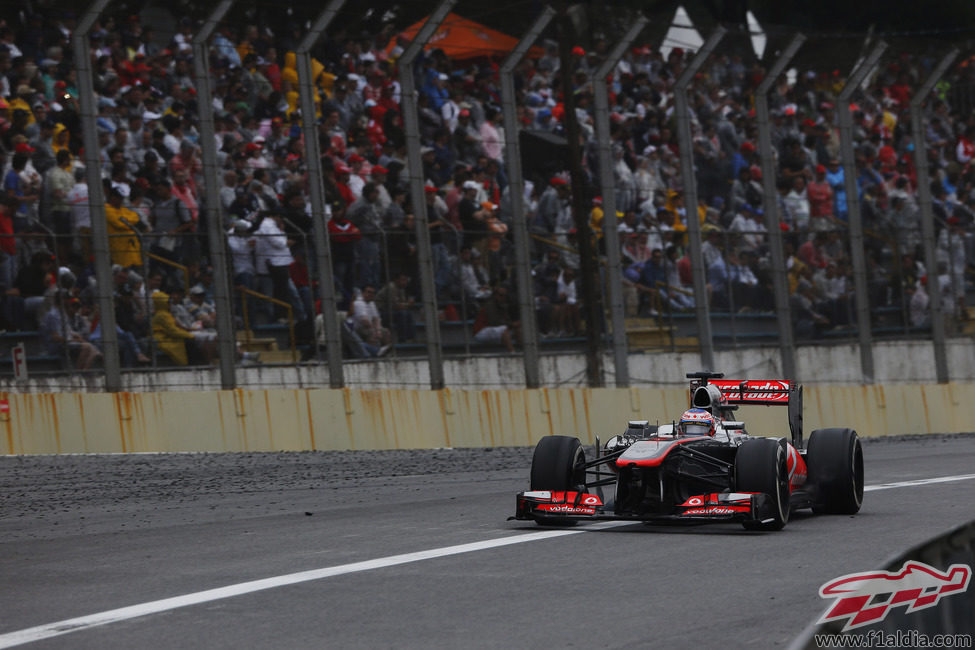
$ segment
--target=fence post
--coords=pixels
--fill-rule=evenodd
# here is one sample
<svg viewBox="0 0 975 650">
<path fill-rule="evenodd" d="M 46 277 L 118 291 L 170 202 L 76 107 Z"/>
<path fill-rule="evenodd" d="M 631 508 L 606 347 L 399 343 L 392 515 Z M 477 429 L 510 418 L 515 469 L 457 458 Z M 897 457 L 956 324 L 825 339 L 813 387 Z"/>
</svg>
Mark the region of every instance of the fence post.
<svg viewBox="0 0 975 650">
<path fill-rule="evenodd" d="M 192 39 L 195 81 L 198 99 L 197 106 L 200 129 L 205 191 L 207 230 L 211 266 L 213 267 L 217 338 L 221 384 L 225 391 L 236 387 L 235 367 L 236 353 L 236 341 L 233 323 L 225 239 L 222 221 L 214 124 L 207 41 L 218 24 L 234 4 L 235 0 L 222 0 Z"/>
<path fill-rule="evenodd" d="M 515 246 L 515 268 L 518 293 L 526 387 L 537 388 L 541 385 L 539 362 L 539 347 L 529 253 L 530 244 L 524 207 L 524 180 L 521 159 L 516 101 L 513 74 L 515 68 L 555 15 L 555 11 L 549 5 L 542 12 L 503 63 L 500 70 L 501 91 L 505 138 L 505 163 L 509 183 L 508 190 L 511 202 L 513 234 Z"/>
<path fill-rule="evenodd" d="M 604 214 L 602 229 L 606 244 L 607 264 L 607 281 L 609 292 L 614 360 L 614 377 L 617 388 L 630 386 L 627 340 L 622 290 L 622 270 L 619 238 L 617 229 L 616 206 L 609 120 L 609 103 L 607 85 L 607 77 L 622 57 L 628 47 L 644 28 L 648 20 L 643 14 L 638 14 L 631 27 L 595 71 L 592 78 L 594 97 L 594 112 L 597 141 L 600 178 Z"/>
<path fill-rule="evenodd" d="M 424 46 L 438 28 L 457 0 L 444 0 L 426 21 L 398 61 L 401 89 L 404 126 L 407 149 L 411 204 L 414 210 L 420 275 L 431 388 L 436 390 L 444 388 L 443 358 L 437 306 L 437 301 L 432 252 L 424 192 L 424 184 L 416 85 L 414 73 L 414 62 Z"/>
<path fill-rule="evenodd" d="M 714 349 L 706 282 L 706 271 L 702 256 L 701 228 L 697 213 L 697 191 L 693 160 L 693 147 L 687 91 L 688 85 L 727 32 L 726 28 L 719 25 L 712 33 L 688 66 L 681 74 L 674 86 L 676 116 L 684 197 L 695 298 L 695 307 L 703 370 L 714 370 Z"/>
<path fill-rule="evenodd" d="M 102 350 L 105 369 L 105 389 L 109 392 L 121 391 L 120 362 L 116 326 L 111 269 L 111 256 L 105 212 L 105 198 L 102 182 L 100 152 L 97 130 L 97 111 L 90 54 L 89 31 L 110 0 L 94 0 L 78 23 L 72 37 L 80 107 L 80 115 L 88 191 L 88 199 L 92 228 L 92 240 L 97 286 L 97 303 L 99 307 L 102 330 Z"/>
<path fill-rule="evenodd" d="M 763 179 L 765 222 L 769 237 L 775 307 L 779 336 L 779 345 L 783 377 L 792 380 L 799 380 L 797 369 L 789 300 L 788 285 L 777 198 L 775 158 L 772 151 L 771 128 L 769 123 L 768 92 L 807 38 L 802 34 L 796 34 L 756 89 L 755 102 Z"/>
<path fill-rule="evenodd" d="M 856 66 L 846 84 L 840 92 L 837 101 L 837 107 L 840 135 L 840 145 L 848 210 L 851 255 L 854 273 L 854 285 L 856 300 L 857 324 L 863 383 L 874 383 L 874 365 L 869 300 L 863 231 L 857 187 L 853 143 L 852 115 L 848 106 L 852 95 L 862 82 L 876 67 L 881 56 L 887 47 L 885 41 L 879 41 L 861 65 Z"/>
<path fill-rule="evenodd" d="M 342 361 L 342 346 L 340 328 L 337 318 L 337 307 L 332 260 L 326 215 L 332 214 L 326 209 L 316 117 L 310 50 L 319 40 L 345 2 L 345 0 L 332 0 L 317 18 L 296 50 L 296 62 L 298 74 L 302 124 L 313 225 L 313 237 L 317 266 L 329 377 L 330 388 L 341 388 L 345 385 Z"/>
<path fill-rule="evenodd" d="M 946 334 L 940 294 L 935 247 L 932 198 L 930 187 L 930 177 L 925 136 L 922 120 L 922 105 L 932 89 L 955 60 L 959 53 L 958 48 L 953 48 L 942 60 L 910 100 L 910 111 L 915 164 L 917 175 L 918 198 L 925 263 L 927 271 L 927 290 L 929 297 L 936 375 L 938 383 L 947 383 L 949 379 L 946 351 Z"/>
</svg>

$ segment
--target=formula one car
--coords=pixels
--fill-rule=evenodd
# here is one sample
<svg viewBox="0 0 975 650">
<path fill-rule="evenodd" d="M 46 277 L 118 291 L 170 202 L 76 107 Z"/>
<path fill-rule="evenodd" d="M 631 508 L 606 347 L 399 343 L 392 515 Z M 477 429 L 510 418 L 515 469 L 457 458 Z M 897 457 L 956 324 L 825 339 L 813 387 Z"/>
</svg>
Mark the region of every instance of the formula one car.
<svg viewBox="0 0 975 650">
<path fill-rule="evenodd" d="M 864 474 L 862 447 L 856 432 L 846 427 L 814 430 L 804 446 L 802 427 L 802 386 L 785 380 L 724 380 L 722 373 L 690 372 L 690 409 L 677 421 L 652 426 L 647 420 L 629 421 L 624 432 L 609 439 L 602 448 L 596 437 L 595 458 L 589 461 L 578 438 L 554 435 L 543 438 L 534 449 L 529 491 L 517 494 L 515 518 L 549 526 L 572 525 L 581 521 L 611 519 L 650 522 L 682 521 L 687 522 L 738 521 L 748 530 L 779 530 L 785 526 L 792 511 L 810 507 L 815 513 L 856 514 L 863 498 Z M 739 405 L 787 406 L 791 442 L 781 438 L 749 437 L 743 422 L 733 417 Z M 611 486 L 616 486 L 612 496 L 603 492 Z"/>
</svg>

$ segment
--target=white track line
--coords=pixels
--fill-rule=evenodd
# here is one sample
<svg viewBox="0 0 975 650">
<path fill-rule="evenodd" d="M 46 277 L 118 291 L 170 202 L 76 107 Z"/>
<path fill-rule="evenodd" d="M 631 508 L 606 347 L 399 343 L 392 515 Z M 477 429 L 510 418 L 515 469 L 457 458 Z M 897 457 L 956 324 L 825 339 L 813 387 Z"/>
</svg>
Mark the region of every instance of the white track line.
<svg viewBox="0 0 975 650">
<path fill-rule="evenodd" d="M 25 629 L 0 635 L 0 649 L 38 641 L 73 632 L 171 610 L 270 589 L 352 573 L 382 568 L 511 545 L 583 533 L 589 531 L 634 524 L 628 521 L 616 522 L 598 522 L 579 529 L 541 531 L 410 553 L 262 579 L 130 606 Z M 975 479 L 975 474 L 970 474 L 865 486 L 864 491 L 872 491 Z"/>
<path fill-rule="evenodd" d="M 907 481 L 887 483 L 869 486 L 865 486 L 864 491 L 874 491 L 898 488 L 903 487 L 912 487 L 933 484 L 966 480 L 975 479 L 975 474 L 970 474 L 966 475 L 961 475 L 949 476 L 926 479 L 920 479 Z"/>
</svg>

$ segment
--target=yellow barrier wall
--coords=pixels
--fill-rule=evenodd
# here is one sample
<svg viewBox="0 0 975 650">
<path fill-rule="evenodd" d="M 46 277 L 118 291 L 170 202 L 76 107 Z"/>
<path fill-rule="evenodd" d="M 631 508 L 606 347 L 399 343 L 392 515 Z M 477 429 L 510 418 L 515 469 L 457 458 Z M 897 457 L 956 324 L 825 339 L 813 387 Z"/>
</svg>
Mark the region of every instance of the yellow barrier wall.
<svg viewBox="0 0 975 650">
<path fill-rule="evenodd" d="M 583 389 L 583 388 L 526 390 L 386 390 L 320 389 L 121 393 L 0 394 L 0 405 L 6 400 L 10 408 L 0 411 L 0 449 L 7 454 L 321 450 L 510 446 L 529 446 L 547 434 L 573 435 L 591 443 L 595 434 L 604 440 L 625 428 L 626 419 L 645 419 L 662 423 L 678 417 L 688 404 L 688 390 L 680 388 Z M 840 386 L 807 386 L 804 393 L 804 432 L 827 426 L 852 426 L 863 436 L 970 431 L 975 415 L 975 383 L 938 385 Z M 751 434 L 788 436 L 785 407 L 745 406 L 738 412 Z"/>
</svg>

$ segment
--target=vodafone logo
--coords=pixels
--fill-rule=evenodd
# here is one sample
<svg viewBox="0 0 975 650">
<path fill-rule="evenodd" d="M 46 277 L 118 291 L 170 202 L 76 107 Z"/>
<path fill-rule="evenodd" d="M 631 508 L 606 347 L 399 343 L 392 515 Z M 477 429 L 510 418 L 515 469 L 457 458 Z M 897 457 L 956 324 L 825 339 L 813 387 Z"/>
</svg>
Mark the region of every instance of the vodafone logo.
<svg viewBox="0 0 975 650">
<path fill-rule="evenodd" d="M 688 510 L 683 513 L 685 515 L 713 515 L 734 514 L 740 510 L 731 507 L 719 506 L 712 506 L 710 507 L 696 508 Z"/>
<path fill-rule="evenodd" d="M 579 514 L 590 515 L 595 514 L 595 509 L 588 507 L 580 507 L 566 504 L 554 505 L 545 504 L 539 506 L 538 509 L 542 511 L 555 513 L 568 514 Z"/>
<path fill-rule="evenodd" d="M 972 572 L 971 566 L 962 564 L 952 564 L 945 573 L 921 562 L 907 561 L 898 572 L 877 571 L 844 575 L 821 586 L 819 596 L 825 599 L 836 599 L 835 603 L 823 614 L 818 623 L 847 619 L 842 631 L 853 629 L 883 620 L 893 607 L 906 606 L 909 613 L 937 605 L 941 598 L 965 592 L 968 588 Z"/>
</svg>

